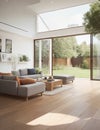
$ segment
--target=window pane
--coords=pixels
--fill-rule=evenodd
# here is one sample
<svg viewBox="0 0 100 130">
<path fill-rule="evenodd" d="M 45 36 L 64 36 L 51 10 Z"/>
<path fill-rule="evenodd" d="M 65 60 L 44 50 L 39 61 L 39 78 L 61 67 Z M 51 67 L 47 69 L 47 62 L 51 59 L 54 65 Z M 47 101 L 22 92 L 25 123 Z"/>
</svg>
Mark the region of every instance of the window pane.
<svg viewBox="0 0 100 130">
<path fill-rule="evenodd" d="M 63 37 L 57 38 L 53 38 L 53 75 L 74 75 L 75 77 L 82 78 L 89 78 L 90 74 L 90 35 L 76 35 L 78 36 Z"/>
<path fill-rule="evenodd" d="M 78 26 L 82 26 L 83 21 L 83 17 L 84 13 L 88 11 L 89 9 L 89 4 L 85 4 L 87 5 L 83 5 L 75 7 L 64 9 L 50 12 L 46 13 L 41 13 L 43 14 L 38 15 L 38 32 L 42 32 L 47 31 L 60 29 L 72 27 Z M 41 18 L 42 22 L 43 23 L 39 22 L 39 18 Z M 44 23 L 44 28 L 43 26 Z"/>
<path fill-rule="evenodd" d="M 35 46 L 34 50 L 35 54 L 35 68 L 39 68 L 42 72 L 44 75 L 50 75 L 51 73 L 51 64 L 52 66 L 51 60 L 52 62 L 51 55 L 51 39 L 45 39 L 41 40 L 36 40 L 35 42 Z"/>
<path fill-rule="evenodd" d="M 96 35 L 93 37 L 93 79 L 99 79 L 100 81 L 100 34 Z"/>
</svg>

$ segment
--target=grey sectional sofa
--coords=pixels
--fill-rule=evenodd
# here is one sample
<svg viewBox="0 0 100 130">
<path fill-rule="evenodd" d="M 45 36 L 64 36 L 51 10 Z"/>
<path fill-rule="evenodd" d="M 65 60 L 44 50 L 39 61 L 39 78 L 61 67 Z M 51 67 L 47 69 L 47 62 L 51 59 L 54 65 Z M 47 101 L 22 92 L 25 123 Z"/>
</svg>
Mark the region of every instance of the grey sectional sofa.
<svg viewBox="0 0 100 130">
<path fill-rule="evenodd" d="M 21 78 L 27 78 L 25 77 L 30 78 L 34 78 L 35 79 L 42 78 L 42 72 L 34 68 L 23 68 L 25 69 L 20 69 L 16 71 L 12 71 L 12 74 Z"/>
<path fill-rule="evenodd" d="M 18 82 L 16 80 L 16 76 L 0 76 L 0 93 L 12 95 L 24 97 L 28 100 L 28 97 L 38 94 L 41 94 L 42 96 L 42 94 L 45 90 L 45 83 L 41 82 L 37 82 L 32 84 L 20 85 L 18 85 Z"/>
</svg>

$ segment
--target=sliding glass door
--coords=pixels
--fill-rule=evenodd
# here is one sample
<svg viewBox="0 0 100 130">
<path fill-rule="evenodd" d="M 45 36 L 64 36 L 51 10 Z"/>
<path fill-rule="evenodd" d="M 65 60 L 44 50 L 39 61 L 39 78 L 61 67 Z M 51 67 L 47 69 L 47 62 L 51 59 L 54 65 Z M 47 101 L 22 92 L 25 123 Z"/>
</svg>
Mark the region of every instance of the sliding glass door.
<svg viewBox="0 0 100 130">
<path fill-rule="evenodd" d="M 50 39 L 44 39 L 42 40 L 35 40 L 34 49 L 34 53 L 35 51 L 34 56 L 34 61 L 35 65 L 34 63 L 35 68 L 36 68 L 40 69 L 43 73 L 45 75 L 52 75 L 52 42 L 51 44 L 52 40 Z"/>
<path fill-rule="evenodd" d="M 91 69 L 92 75 L 92 79 L 96 80 L 100 80 L 100 34 L 93 36 L 93 38 L 91 46 L 91 51 L 92 51 L 91 55 L 92 57 L 91 56 L 92 60 L 92 71 Z"/>
<path fill-rule="evenodd" d="M 92 80 L 100 80 L 100 34 L 93 36 L 91 36 L 91 48 L 89 46 L 89 41 L 90 37 L 88 36 L 86 40 L 86 38 L 87 34 L 84 39 L 81 34 L 78 38 L 76 36 L 72 37 L 68 37 L 52 39 L 47 39 L 35 40 L 34 45 L 34 67 L 40 69 L 46 77 L 47 76 L 59 74 L 66 74 L 75 75 L 76 78 L 78 76 L 75 74 L 77 73 L 79 77 L 79 78 L 84 76 L 85 74 L 85 78 L 89 78 L 89 73 L 90 75 L 91 74 L 90 77 Z M 71 57 L 75 57 L 74 54 L 76 55 L 76 51 L 77 53 L 77 57 L 79 58 L 79 56 L 83 56 L 83 60 L 82 65 L 80 63 L 79 67 L 81 68 L 78 68 L 78 65 L 73 67 L 71 60 L 68 59 Z M 83 76 L 79 76 L 78 72 L 81 74 L 83 74 L 76 70 L 76 73 L 75 73 L 75 67 L 76 67 L 76 69 L 83 70 L 84 74 Z M 73 68 L 74 68 L 71 74 L 71 68 Z M 68 52 L 68 46 L 70 50 Z M 70 57 L 68 58 L 68 57 L 70 53 Z M 63 67 L 63 70 L 60 69 Z M 79 44 L 77 43 L 79 40 Z M 67 56 L 67 60 L 66 62 L 66 58 Z M 91 69 L 91 73 L 90 72 L 90 68 Z M 73 37 L 74 39 L 74 40 L 72 39 Z M 61 45 L 65 44 L 64 45 L 64 46 Z M 74 47 L 74 50 L 71 50 L 73 49 Z M 64 50 L 67 49 L 67 51 Z M 68 39 L 70 38 L 70 40 Z M 76 50 L 75 49 L 76 46 Z M 91 49 L 91 51 L 89 50 Z M 64 69 L 65 67 L 65 71 Z M 87 42 L 84 42 L 85 41 Z M 72 44 L 73 43 L 75 44 Z M 72 46 L 72 49 L 71 48 Z M 90 54 L 91 53 L 91 56 Z M 53 68 L 52 67 L 53 65 Z M 52 71 L 53 70 L 53 73 Z"/>
</svg>

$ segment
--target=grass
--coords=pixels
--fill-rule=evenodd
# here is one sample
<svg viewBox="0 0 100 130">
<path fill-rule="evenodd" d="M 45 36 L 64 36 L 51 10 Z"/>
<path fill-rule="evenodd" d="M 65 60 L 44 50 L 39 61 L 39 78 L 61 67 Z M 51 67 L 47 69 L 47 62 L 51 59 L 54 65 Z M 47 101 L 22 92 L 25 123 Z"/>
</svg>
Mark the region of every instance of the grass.
<svg viewBox="0 0 100 130">
<path fill-rule="evenodd" d="M 77 67 L 68 67 L 62 66 L 64 67 L 61 67 L 57 69 L 57 68 L 53 70 L 53 74 L 55 75 L 59 74 L 62 75 L 66 74 L 67 75 L 73 75 L 78 78 L 89 78 L 90 76 L 90 69 L 84 69 Z"/>
</svg>

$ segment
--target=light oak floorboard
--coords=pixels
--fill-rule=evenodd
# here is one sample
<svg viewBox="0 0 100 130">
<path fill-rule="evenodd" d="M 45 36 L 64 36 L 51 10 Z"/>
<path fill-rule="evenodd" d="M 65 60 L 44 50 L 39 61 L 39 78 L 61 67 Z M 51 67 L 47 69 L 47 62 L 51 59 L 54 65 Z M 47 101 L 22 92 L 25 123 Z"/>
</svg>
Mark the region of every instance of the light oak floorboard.
<svg viewBox="0 0 100 130">
<path fill-rule="evenodd" d="M 80 78 L 81 79 L 76 78 L 74 82 L 70 84 L 72 85 L 71 89 L 69 89 L 58 94 L 51 96 L 44 96 L 46 95 L 40 96 L 39 95 L 29 98 L 28 102 L 27 100 L 26 102 L 25 99 L 12 96 L 4 95 L 0 94 L 0 129 L 3 130 L 100 130 L 100 81 L 92 81 L 88 79 L 84 79 Z M 33 121 L 33 124 L 29 125 L 29 121 L 30 122 Z"/>
</svg>

